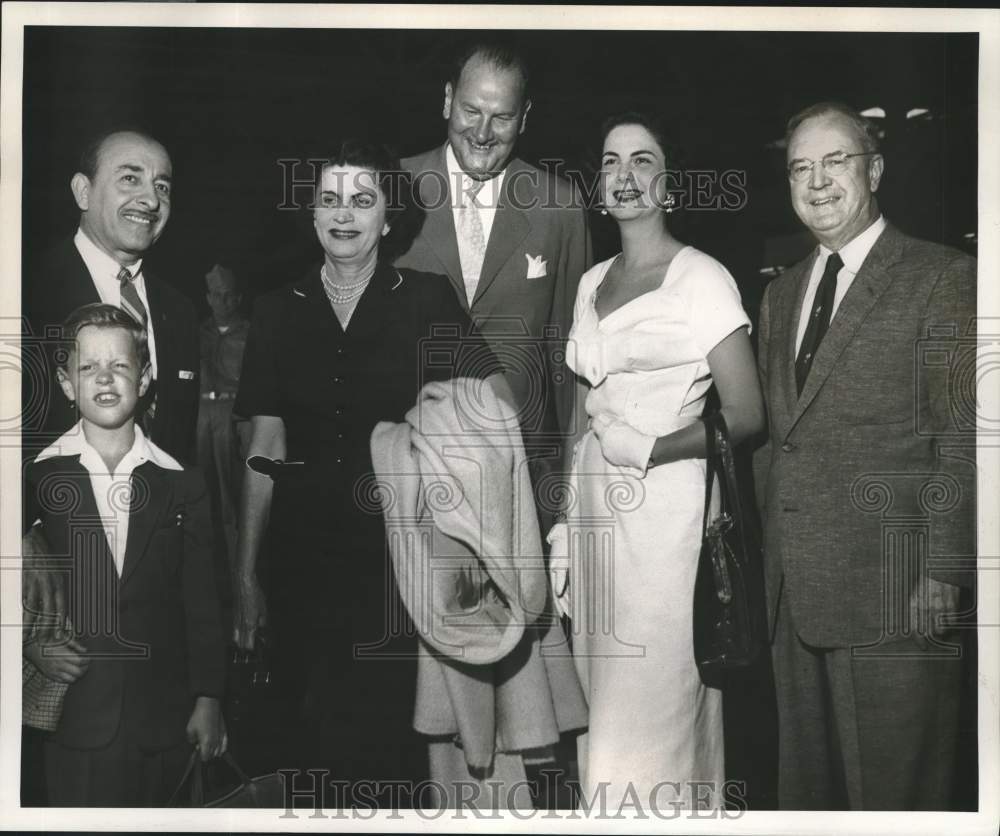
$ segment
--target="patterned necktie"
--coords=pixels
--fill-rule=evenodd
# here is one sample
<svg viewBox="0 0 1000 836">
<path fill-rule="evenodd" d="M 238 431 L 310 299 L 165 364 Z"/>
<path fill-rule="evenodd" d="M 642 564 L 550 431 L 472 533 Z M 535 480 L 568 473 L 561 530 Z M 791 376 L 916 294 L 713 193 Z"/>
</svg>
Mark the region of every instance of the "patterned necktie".
<svg viewBox="0 0 1000 836">
<path fill-rule="evenodd" d="M 128 313 L 148 331 L 148 316 L 147 311 L 134 285 L 133 277 L 128 269 L 123 266 L 117 275 L 120 285 L 120 307 Z M 145 409 L 139 416 L 140 423 L 148 437 L 152 434 L 152 424 L 156 410 L 156 398 L 155 385 L 151 384 L 150 388 L 153 392 L 147 392 Z"/>
<path fill-rule="evenodd" d="M 463 204 L 459 212 L 458 242 L 460 259 L 467 300 L 471 307 L 479 281 L 486 249 L 486 240 L 478 205 L 476 198 L 485 183 L 466 176 L 463 179 Z"/>
<path fill-rule="evenodd" d="M 148 317 L 146 309 L 134 285 L 133 277 L 128 268 L 123 266 L 117 275 L 120 285 L 120 306 L 144 327 L 148 327 Z"/>
<path fill-rule="evenodd" d="M 832 253 L 827 260 L 822 277 L 816 292 L 810 317 L 799 351 L 795 366 L 797 390 L 800 395 L 810 371 L 813 360 L 821 342 L 827 331 L 831 320 L 837 284 L 837 276 L 844 263 L 838 253 Z"/>
</svg>

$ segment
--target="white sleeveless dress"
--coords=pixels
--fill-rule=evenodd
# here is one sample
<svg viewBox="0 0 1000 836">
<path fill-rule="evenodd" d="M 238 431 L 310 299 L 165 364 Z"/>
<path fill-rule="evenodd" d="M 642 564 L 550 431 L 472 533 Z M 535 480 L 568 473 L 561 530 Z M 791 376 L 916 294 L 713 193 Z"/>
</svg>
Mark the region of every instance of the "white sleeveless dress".
<svg viewBox="0 0 1000 836">
<path fill-rule="evenodd" d="M 705 470 L 704 459 L 685 460 L 653 468 L 643 478 L 605 461 L 597 437 L 589 429 L 575 448 L 573 471 L 573 501 L 569 510 L 573 652 L 589 705 L 589 732 L 580 739 L 578 753 L 584 804 L 605 791 L 609 810 L 617 810 L 622 801 L 670 809 L 719 806 L 724 775 L 721 692 L 701 684 L 692 650 L 692 598 L 701 539 Z M 591 384 L 585 407 L 590 418 L 600 414 L 623 421 L 644 433 L 660 437 L 699 419 L 711 381 L 706 355 L 725 337 L 748 323 L 734 279 L 720 263 L 690 246 L 675 255 L 659 288 L 634 299 L 600 321 L 594 307 L 595 293 L 614 259 L 597 264 L 581 278 L 567 353 L 567 364 Z"/>
</svg>

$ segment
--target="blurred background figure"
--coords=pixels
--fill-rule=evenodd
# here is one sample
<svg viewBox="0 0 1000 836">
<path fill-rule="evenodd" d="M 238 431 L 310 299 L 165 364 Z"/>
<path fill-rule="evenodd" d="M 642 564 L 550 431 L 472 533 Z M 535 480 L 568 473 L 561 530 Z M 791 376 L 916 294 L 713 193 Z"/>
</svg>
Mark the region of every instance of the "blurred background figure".
<svg viewBox="0 0 1000 836">
<path fill-rule="evenodd" d="M 231 599 L 231 568 L 236 546 L 236 506 L 241 488 L 243 463 L 249 440 L 249 421 L 234 421 L 232 409 L 238 386 L 249 323 L 241 308 L 243 297 L 241 282 L 233 269 L 216 263 L 205 276 L 207 300 L 211 314 L 202 322 L 200 332 L 201 366 L 201 397 L 197 425 L 197 461 L 204 471 L 211 498 L 216 555 L 225 555 L 225 561 L 216 561 L 217 582 L 226 605 Z"/>
</svg>

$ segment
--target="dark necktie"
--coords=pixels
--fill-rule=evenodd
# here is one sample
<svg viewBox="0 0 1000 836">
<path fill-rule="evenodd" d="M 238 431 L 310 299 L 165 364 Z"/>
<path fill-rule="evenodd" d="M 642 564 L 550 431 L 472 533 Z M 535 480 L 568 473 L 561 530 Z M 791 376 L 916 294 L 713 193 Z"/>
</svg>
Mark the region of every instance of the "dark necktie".
<svg viewBox="0 0 1000 836">
<path fill-rule="evenodd" d="M 148 316 L 147 311 L 135 287 L 132 275 L 128 268 L 123 266 L 117 276 L 120 283 L 120 307 L 148 330 Z M 153 421 L 156 410 L 156 399 L 155 386 L 151 386 L 153 393 L 147 392 L 145 409 L 138 418 L 147 436 L 151 434 Z"/>
<path fill-rule="evenodd" d="M 798 395 L 802 392 L 816 353 L 828 329 L 832 314 L 837 286 L 837 274 L 844 265 L 838 253 L 832 253 L 827 259 L 822 277 L 816 292 L 808 324 L 797 356 L 795 370 Z"/>
<path fill-rule="evenodd" d="M 120 306 L 145 328 L 148 324 L 148 318 L 146 309 L 134 285 L 132 274 L 127 267 L 122 266 L 117 276 L 120 283 Z"/>
</svg>

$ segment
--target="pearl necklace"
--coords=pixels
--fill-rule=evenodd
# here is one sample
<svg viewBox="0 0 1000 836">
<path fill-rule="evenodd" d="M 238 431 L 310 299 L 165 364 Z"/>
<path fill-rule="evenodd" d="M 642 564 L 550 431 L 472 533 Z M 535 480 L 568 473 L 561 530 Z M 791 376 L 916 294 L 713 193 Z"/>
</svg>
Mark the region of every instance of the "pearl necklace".
<svg viewBox="0 0 1000 836">
<path fill-rule="evenodd" d="M 334 283 L 327 274 L 326 265 L 321 268 L 321 279 L 328 299 L 335 304 L 348 304 L 355 301 L 361 296 L 373 277 L 374 271 L 367 277 L 355 283 L 344 285 Z"/>
</svg>

